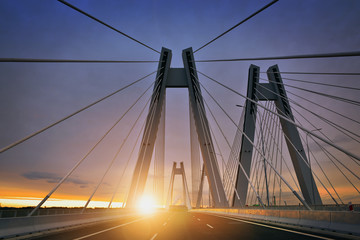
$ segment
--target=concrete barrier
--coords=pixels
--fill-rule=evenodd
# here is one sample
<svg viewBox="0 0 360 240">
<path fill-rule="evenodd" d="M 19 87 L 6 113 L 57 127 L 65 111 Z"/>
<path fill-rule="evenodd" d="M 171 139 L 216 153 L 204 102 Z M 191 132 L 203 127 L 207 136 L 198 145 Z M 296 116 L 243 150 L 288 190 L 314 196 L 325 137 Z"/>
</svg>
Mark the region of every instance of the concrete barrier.
<svg viewBox="0 0 360 240">
<path fill-rule="evenodd" d="M 42 216 L 26 217 L 10 218 L 4 218 L 0 219 L 0 237 L 2 238 L 33 233 L 48 230 L 67 227 L 83 224 L 96 222 L 101 221 L 109 220 L 131 216 L 135 216 L 135 214 L 125 210 L 124 211 L 112 212 L 95 213 L 73 214 L 56 215 Z"/>
<path fill-rule="evenodd" d="M 282 210 L 284 211 L 279 210 L 280 212 L 279 222 L 284 222 L 290 224 L 298 225 L 300 220 L 300 211 L 298 210 Z"/>
<path fill-rule="evenodd" d="M 325 211 L 299 211 L 299 220 L 298 224 L 301 226 L 312 227 L 316 226 L 316 228 L 325 229 L 329 229 L 331 223 L 330 219 L 331 212 Z"/>
<path fill-rule="evenodd" d="M 330 215 L 330 226 L 329 228 L 333 229 L 335 231 L 340 231 L 351 232 L 356 231 L 357 234 L 360 235 L 360 213 L 358 212 L 331 212 Z"/>
<path fill-rule="evenodd" d="M 275 223 L 288 224 L 332 231 L 342 233 L 356 235 L 360 235 L 360 212 L 330 211 L 319 211 L 297 210 L 277 210 L 255 209 L 194 209 L 193 212 L 206 212 L 218 214 L 224 214 L 236 217 L 240 217 L 255 220 L 263 220 L 273 222 Z"/>
</svg>

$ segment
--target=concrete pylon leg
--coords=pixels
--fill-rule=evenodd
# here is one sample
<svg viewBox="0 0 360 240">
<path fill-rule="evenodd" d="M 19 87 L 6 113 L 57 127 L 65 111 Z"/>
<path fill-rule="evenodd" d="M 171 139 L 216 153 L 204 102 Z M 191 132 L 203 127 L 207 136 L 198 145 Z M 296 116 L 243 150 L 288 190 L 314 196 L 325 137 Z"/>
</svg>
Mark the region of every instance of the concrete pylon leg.
<svg viewBox="0 0 360 240">
<path fill-rule="evenodd" d="M 157 202 L 158 205 L 164 205 L 164 171 L 165 149 L 165 116 L 166 102 L 164 102 L 160 121 L 159 125 L 158 134 L 156 141 L 155 151 L 154 168 L 154 189 Z"/>
<path fill-rule="evenodd" d="M 290 155 L 295 171 L 303 196 L 308 205 L 322 205 L 321 198 L 312 173 L 310 168 L 308 165 L 308 160 L 303 147 L 299 133 L 296 127 L 292 124 L 285 120 L 280 117 L 280 123 L 284 133 L 286 137 L 285 139 Z M 287 96 L 280 73 L 280 70 L 276 64 L 268 69 L 267 74 L 272 88 L 276 94 L 276 98 L 275 103 L 277 108 L 277 112 L 281 115 L 293 121 L 294 121 L 294 117 Z"/>
<path fill-rule="evenodd" d="M 224 189 L 221 178 L 214 149 L 214 145 L 210 134 L 210 130 L 208 121 L 206 117 L 205 107 L 196 70 L 195 61 L 193 55 L 192 49 L 190 48 L 183 51 L 183 58 L 184 66 L 188 83 L 189 95 L 192 113 L 193 113 L 199 142 L 202 155 L 204 163 L 206 174 L 208 178 L 209 185 L 211 194 L 213 198 L 216 207 L 227 207 L 229 206 Z"/>
<path fill-rule="evenodd" d="M 171 52 L 169 49 L 163 48 L 161 52 L 157 75 L 151 100 L 148 114 L 145 125 L 143 136 L 137 161 L 133 175 L 126 207 L 132 208 L 136 206 L 137 202 L 141 197 L 144 191 L 155 143 L 159 124 L 162 113 L 163 107 L 165 100 L 166 81 L 170 66 L 171 58 Z"/>
<path fill-rule="evenodd" d="M 279 70 L 277 65 L 270 67 L 267 72 L 269 83 L 259 83 L 259 74 L 260 68 L 252 64 L 249 69 L 248 87 L 247 92 L 247 97 L 253 101 L 246 100 L 245 109 L 245 119 L 243 129 L 244 134 L 254 143 L 255 123 L 256 123 L 257 105 L 253 102 L 262 101 L 274 101 L 277 109 L 278 114 L 283 116 L 293 121 L 294 119 Z M 286 142 L 295 171 L 301 190 L 305 200 L 308 205 L 321 205 L 322 203 L 319 193 L 310 168 L 307 164 L 308 160 L 301 142 L 300 136 L 296 127 L 284 119 L 280 118 L 281 128 L 286 138 Z M 233 207 L 245 206 L 248 189 L 248 181 L 244 174 L 239 167 L 237 174 L 236 185 L 236 189 L 241 199 L 233 198 Z M 253 144 L 244 136 L 242 136 L 241 148 L 239 160 L 250 178 L 250 170 L 253 151 Z"/>
<path fill-rule="evenodd" d="M 197 135 L 194 117 L 191 109 L 191 105 L 189 102 L 189 106 L 190 128 L 190 136 L 191 158 L 191 172 L 192 186 L 191 184 L 192 190 L 192 206 L 196 206 L 198 195 L 200 184 L 201 173 L 200 164 L 200 148 Z"/>
</svg>

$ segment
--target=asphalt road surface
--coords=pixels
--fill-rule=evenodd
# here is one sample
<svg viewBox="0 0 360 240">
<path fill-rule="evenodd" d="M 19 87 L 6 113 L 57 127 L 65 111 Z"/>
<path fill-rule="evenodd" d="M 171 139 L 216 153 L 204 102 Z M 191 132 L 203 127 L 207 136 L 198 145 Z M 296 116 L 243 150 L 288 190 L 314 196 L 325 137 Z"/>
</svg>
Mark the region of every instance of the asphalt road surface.
<svg viewBox="0 0 360 240">
<path fill-rule="evenodd" d="M 260 239 L 293 240 L 300 239 L 304 240 L 309 239 L 339 239 L 328 236 L 311 233 L 302 232 L 298 230 L 294 230 L 230 217 L 210 215 L 208 214 L 188 212 L 162 212 L 150 215 L 125 218 L 124 219 L 105 222 L 82 227 L 42 236 L 33 239 L 62 240 L 67 239 L 82 240 L 80 239 L 92 240 L 99 239 L 103 240 L 113 239 L 136 240 L 183 240 L 187 239 L 206 240 L 218 239 L 222 240 L 231 239 Z"/>
</svg>

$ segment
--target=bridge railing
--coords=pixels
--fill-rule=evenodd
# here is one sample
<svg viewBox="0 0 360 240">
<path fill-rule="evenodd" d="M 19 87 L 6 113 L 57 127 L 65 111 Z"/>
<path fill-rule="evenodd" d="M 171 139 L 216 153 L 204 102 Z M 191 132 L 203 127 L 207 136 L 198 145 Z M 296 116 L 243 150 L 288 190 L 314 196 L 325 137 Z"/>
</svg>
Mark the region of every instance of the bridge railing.
<svg viewBox="0 0 360 240">
<path fill-rule="evenodd" d="M 51 215 L 70 214 L 76 214 L 81 213 L 82 209 L 83 208 L 42 208 L 38 210 L 37 210 L 33 216 L 44 216 Z M 21 209 L 13 208 L 3 208 L 5 209 L 0 209 L 0 218 L 8 218 L 21 217 L 25 217 L 34 209 L 32 208 L 19 208 Z M 88 208 L 87 210 L 86 208 L 86 213 L 100 213 L 108 211 L 111 212 L 121 211 L 123 209 L 119 208 L 110 209 L 104 208 Z"/>
<path fill-rule="evenodd" d="M 107 211 L 104 209 L 100 210 L 98 209 L 94 209 L 98 211 L 87 211 L 83 214 L 77 213 L 68 214 L 48 215 L 43 215 L 27 217 L 20 217 L 0 218 L 0 238 L 7 238 L 16 236 L 20 236 L 30 234 L 35 234 L 39 232 L 65 228 L 71 227 L 75 227 L 80 226 L 84 224 L 90 224 L 98 222 L 111 220 L 124 218 L 132 216 L 137 216 L 139 213 L 126 209 L 115 209 Z"/>
<path fill-rule="evenodd" d="M 351 204 L 351 209 L 348 204 L 340 204 L 338 205 L 312 205 L 311 208 L 312 210 L 321 211 L 351 211 L 360 212 L 360 204 Z M 268 210 L 307 210 L 306 206 L 300 205 L 287 205 L 279 206 L 275 205 L 266 206 L 267 211 Z M 263 209 L 263 207 L 259 205 L 255 205 L 251 206 L 247 206 L 243 208 L 236 208 L 239 209 Z"/>
<path fill-rule="evenodd" d="M 191 211 L 197 212 L 220 215 L 237 218 L 241 218 L 258 221 L 272 222 L 276 224 L 289 225 L 326 230 L 328 231 L 354 235 L 360 235 L 360 212 L 356 211 L 337 211 L 315 210 L 310 211 L 308 210 L 299 210 L 277 209 L 254 209 L 246 208 L 240 209 L 228 208 L 222 209 L 209 208 L 205 209 L 194 209 Z"/>
</svg>

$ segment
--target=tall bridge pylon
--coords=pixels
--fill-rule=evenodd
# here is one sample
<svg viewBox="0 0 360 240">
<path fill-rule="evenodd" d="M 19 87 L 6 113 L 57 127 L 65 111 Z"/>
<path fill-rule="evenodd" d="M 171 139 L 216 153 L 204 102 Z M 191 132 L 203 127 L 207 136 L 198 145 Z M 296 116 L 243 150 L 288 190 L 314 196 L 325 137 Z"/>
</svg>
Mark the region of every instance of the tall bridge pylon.
<svg viewBox="0 0 360 240">
<path fill-rule="evenodd" d="M 190 129 L 196 129 L 196 133 L 198 141 L 194 143 L 194 137 L 191 138 L 191 161 L 199 161 L 196 155 L 198 147 L 200 148 L 210 189 L 211 195 L 216 207 L 228 207 L 228 203 L 222 183 L 208 121 L 206 115 L 204 103 L 197 74 L 192 48 L 185 49 L 182 53 L 184 68 L 170 68 L 171 58 L 172 54 L 170 49 L 162 48 L 156 79 L 150 104 L 138 157 L 133 175 L 126 207 L 134 207 L 138 199 L 140 199 L 144 191 L 151 161 L 155 145 L 157 146 L 157 156 L 164 156 L 163 136 L 166 94 L 166 88 L 188 88 L 189 92 L 190 118 Z M 163 168 L 159 167 L 164 161 L 163 157 L 158 157 L 155 161 L 155 168 L 158 175 L 163 176 Z M 163 179 L 156 177 L 159 188 L 163 185 Z M 194 136 L 194 131 L 189 134 Z M 192 166 L 200 164 L 192 163 Z M 163 143 L 157 143 L 159 140 Z"/>
<path fill-rule="evenodd" d="M 183 162 L 180 162 L 180 166 L 181 167 L 177 168 L 177 163 L 175 162 L 173 162 L 173 166 L 171 175 L 170 180 L 168 196 L 166 207 L 168 208 L 169 206 L 174 204 L 173 197 L 173 193 L 175 178 L 176 175 L 181 175 L 182 179 L 183 198 L 183 202 L 185 206 L 189 209 L 191 208 L 191 202 L 187 184 L 185 171 L 184 164 Z"/>
<path fill-rule="evenodd" d="M 254 102 L 261 101 L 274 101 L 278 114 L 294 122 L 294 118 L 277 64 L 271 67 L 266 72 L 270 83 L 259 83 L 259 78 L 260 68 L 252 64 L 249 69 L 247 94 L 247 98 L 245 105 L 245 113 L 242 138 L 239 159 L 247 175 L 249 177 L 253 151 L 253 144 L 249 140 L 254 141 L 257 110 L 257 106 Z M 285 138 L 287 146 L 304 199 L 308 205 L 323 205 L 310 168 L 308 164 L 308 160 L 303 147 L 298 130 L 294 125 L 280 117 L 280 122 Z M 248 180 L 246 176 L 239 167 L 236 178 L 235 187 L 240 198 L 233 197 L 232 202 L 232 207 L 237 207 L 244 206 L 247 198 L 248 188 Z M 244 135 L 248 137 L 247 139 Z"/>
</svg>

